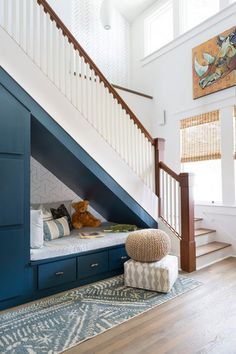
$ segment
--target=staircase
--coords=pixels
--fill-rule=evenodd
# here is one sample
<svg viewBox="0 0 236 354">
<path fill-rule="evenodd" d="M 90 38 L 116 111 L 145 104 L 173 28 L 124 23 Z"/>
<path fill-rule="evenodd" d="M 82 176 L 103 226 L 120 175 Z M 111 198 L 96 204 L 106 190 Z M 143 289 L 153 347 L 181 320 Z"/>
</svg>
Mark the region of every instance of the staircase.
<svg viewBox="0 0 236 354">
<path fill-rule="evenodd" d="M 205 223 L 203 218 L 194 218 L 195 226 L 195 233 L 194 231 L 196 246 L 196 268 L 199 269 L 205 266 L 216 262 L 228 256 L 230 247 L 231 245 L 228 243 L 216 241 L 216 230 L 211 229 L 202 227 L 200 226 Z"/>
<path fill-rule="evenodd" d="M 112 218 L 118 222 L 130 220 L 142 227 L 156 227 L 157 213 L 180 241 L 181 249 L 181 268 L 185 271 L 190 272 L 196 270 L 196 260 L 194 230 L 194 211 L 191 176 L 187 173 L 177 174 L 163 163 L 163 139 L 153 139 L 136 116 L 101 72 L 64 24 L 45 0 L 0 0 L 0 87 L 9 92 L 27 108 L 31 114 L 31 141 L 32 155 L 79 195 L 89 199 L 92 206 L 108 219 Z"/>
</svg>

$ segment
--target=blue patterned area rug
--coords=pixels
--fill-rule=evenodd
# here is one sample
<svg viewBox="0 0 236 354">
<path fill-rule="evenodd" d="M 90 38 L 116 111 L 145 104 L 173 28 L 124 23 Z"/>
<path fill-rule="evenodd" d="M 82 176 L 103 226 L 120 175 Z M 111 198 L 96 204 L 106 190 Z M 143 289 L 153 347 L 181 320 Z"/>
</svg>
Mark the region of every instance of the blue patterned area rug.
<svg viewBox="0 0 236 354">
<path fill-rule="evenodd" d="M 125 287 L 123 281 L 123 276 L 119 276 L 92 284 L 53 296 L 44 299 L 17 309 L 0 314 L 0 354 L 54 354 L 59 353 L 76 345 L 109 329 L 151 309 L 193 289 L 202 284 L 197 281 L 186 277 L 179 276 L 171 291 L 167 294 L 163 294 L 144 290 Z"/>
</svg>

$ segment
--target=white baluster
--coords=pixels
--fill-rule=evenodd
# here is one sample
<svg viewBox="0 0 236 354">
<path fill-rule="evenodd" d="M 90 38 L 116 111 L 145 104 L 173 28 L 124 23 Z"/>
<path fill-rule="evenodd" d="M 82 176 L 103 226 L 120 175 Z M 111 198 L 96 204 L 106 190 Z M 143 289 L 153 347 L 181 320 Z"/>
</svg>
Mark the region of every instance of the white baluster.
<svg viewBox="0 0 236 354">
<path fill-rule="evenodd" d="M 47 72 L 48 76 L 51 81 L 54 81 L 54 72 L 53 68 L 54 62 L 53 43 L 52 32 L 52 22 L 49 14 L 46 14 L 47 32 L 47 36 L 46 34 L 47 40 L 47 67 L 48 71 Z"/>
<path fill-rule="evenodd" d="M 75 57 L 76 77 L 75 75 L 76 81 L 76 106 L 79 111 L 81 111 L 81 93 L 82 95 L 81 88 L 81 83 L 80 66 L 80 58 L 79 53 L 80 52 L 76 51 Z"/>
<path fill-rule="evenodd" d="M 39 5 L 35 2 L 33 4 L 33 13 L 34 31 L 34 38 L 33 42 L 34 48 L 34 60 L 37 65 L 40 66 L 40 35 L 41 37 L 40 28 L 40 9 Z"/>
<path fill-rule="evenodd" d="M 107 110 L 106 108 L 107 115 L 107 138 L 108 142 L 112 147 L 113 141 L 113 131 L 112 133 L 113 128 L 112 123 L 111 108 L 111 104 L 112 96 L 109 92 L 109 90 L 107 90 L 106 97 L 107 104 L 106 102 Z"/>
<path fill-rule="evenodd" d="M 26 52 L 26 0 L 22 0 L 19 6 L 19 43 L 22 49 Z"/>
<path fill-rule="evenodd" d="M 91 71 L 89 65 L 90 64 L 86 64 L 86 76 L 87 86 L 86 99 L 87 113 L 87 117 L 88 121 L 92 124 L 92 115 L 91 110 L 92 112 L 91 105 L 91 99 L 92 95 L 91 84 Z"/>
<path fill-rule="evenodd" d="M 76 108 L 76 65 L 75 60 L 76 50 L 75 52 L 73 44 L 70 44 L 70 48 L 71 54 L 70 53 L 71 61 L 70 63 L 71 69 L 70 68 L 71 74 L 71 97 L 72 103 Z"/>
<path fill-rule="evenodd" d="M 4 18 L 3 23 L 3 25 L 6 31 L 9 31 L 9 2 L 8 0 L 4 0 L 4 7 L 3 20 Z"/>
<path fill-rule="evenodd" d="M 87 119 L 87 101 L 86 103 L 87 97 L 87 87 L 86 70 L 86 64 L 82 56 L 81 61 L 81 76 L 82 90 L 81 88 L 82 96 L 82 112 L 85 118 Z"/>
<path fill-rule="evenodd" d="M 64 83 L 65 93 L 64 93 L 67 98 L 68 98 L 68 65 L 69 61 L 68 56 L 68 41 L 65 35 L 64 38 L 64 68 L 63 66 L 64 74 Z"/>
<path fill-rule="evenodd" d="M 173 194 L 173 181 L 174 181 L 172 177 L 170 176 L 169 182 L 170 198 L 170 225 L 173 226 L 174 226 L 174 222 L 173 213 L 174 208 L 173 201 L 174 201 Z"/>
<path fill-rule="evenodd" d="M 53 54 L 54 52 L 53 67 L 54 72 L 53 74 L 55 86 L 59 88 L 60 87 L 59 72 L 59 63 L 60 59 L 59 58 L 60 54 L 59 49 L 59 35 L 60 33 L 56 26 L 56 24 L 54 20 L 53 23 L 52 29 L 53 47 Z"/>
<path fill-rule="evenodd" d="M 96 118 L 97 130 L 101 135 L 101 121 L 102 123 L 101 114 L 101 85 L 100 80 L 98 76 L 96 76 L 96 88 L 95 86 L 96 94 Z"/>
<path fill-rule="evenodd" d="M 11 0 L 11 34 L 13 38 L 17 41 L 17 0 Z"/>
<path fill-rule="evenodd" d="M 60 89 L 63 94 L 65 94 L 65 66 L 66 68 L 65 61 L 65 38 L 63 34 L 61 28 L 59 31 L 59 77 Z"/>
<path fill-rule="evenodd" d="M 47 73 L 47 57 L 46 38 L 46 18 L 44 10 L 42 6 L 40 6 L 40 66 L 42 70 L 46 75 Z M 29 49 L 29 45 L 27 45 L 27 50 Z"/>
</svg>

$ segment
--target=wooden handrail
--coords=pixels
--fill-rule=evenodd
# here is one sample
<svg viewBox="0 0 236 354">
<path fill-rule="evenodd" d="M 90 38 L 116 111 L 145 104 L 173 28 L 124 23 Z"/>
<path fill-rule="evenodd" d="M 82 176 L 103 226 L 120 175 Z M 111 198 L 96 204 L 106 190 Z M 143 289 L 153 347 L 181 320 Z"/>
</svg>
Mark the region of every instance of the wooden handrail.
<svg viewBox="0 0 236 354">
<path fill-rule="evenodd" d="M 145 94 L 141 92 L 137 91 L 121 86 L 120 86 L 116 84 L 113 84 L 111 85 L 117 89 L 125 91 L 129 93 L 131 93 L 145 98 L 150 99 L 152 100 L 153 98 L 152 96 Z"/>
<path fill-rule="evenodd" d="M 48 13 L 52 21 L 55 21 L 57 28 L 61 29 L 64 36 L 68 38 L 69 43 L 73 44 L 75 50 L 78 50 L 79 55 L 83 57 L 85 61 L 96 74 L 99 77 L 100 81 L 104 83 L 104 85 L 109 91 L 130 117 L 150 142 L 154 145 L 154 140 L 149 133 L 145 128 L 140 121 L 125 102 L 114 88 L 105 77 L 93 61 L 78 42 L 76 39 L 51 7 L 46 0 L 37 0 L 38 4 L 43 6 L 45 13 Z"/>
<path fill-rule="evenodd" d="M 173 178 L 177 181 L 180 182 L 180 175 L 177 174 L 164 163 L 161 160 L 159 163 L 160 168 L 163 170 Z"/>
</svg>

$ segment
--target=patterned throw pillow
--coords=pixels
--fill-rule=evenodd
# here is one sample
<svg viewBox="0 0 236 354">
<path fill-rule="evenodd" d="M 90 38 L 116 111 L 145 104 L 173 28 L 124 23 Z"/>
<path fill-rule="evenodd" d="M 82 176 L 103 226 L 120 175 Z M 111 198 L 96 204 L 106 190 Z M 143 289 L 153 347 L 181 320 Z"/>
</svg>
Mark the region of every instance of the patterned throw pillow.
<svg viewBox="0 0 236 354">
<path fill-rule="evenodd" d="M 56 209 L 52 208 L 50 209 L 53 217 L 53 219 L 58 219 L 65 216 L 67 217 L 68 222 L 70 230 L 74 229 L 73 228 L 71 218 L 69 213 L 64 204 L 62 204 Z"/>
<path fill-rule="evenodd" d="M 45 221 L 43 222 L 44 238 L 45 241 L 50 241 L 54 239 L 61 238 L 61 237 L 70 235 L 70 231 L 67 219 L 67 217 L 61 217 L 63 218 L 56 219 L 49 221 Z"/>
</svg>

